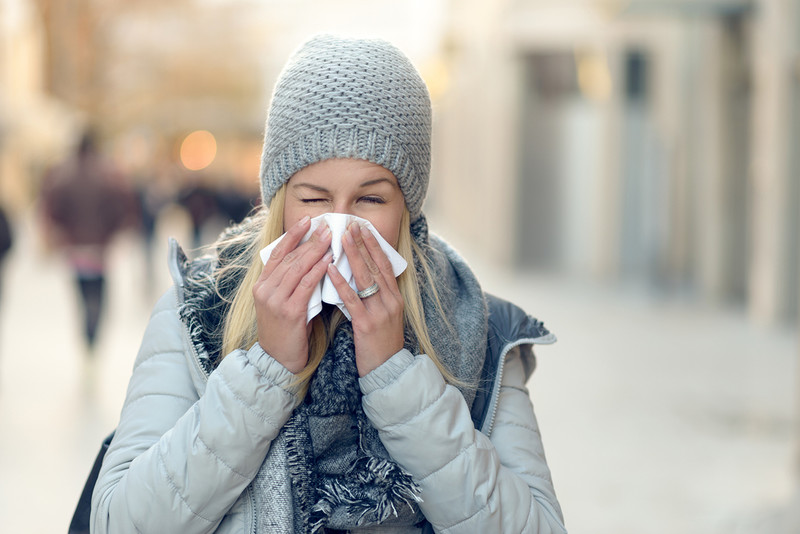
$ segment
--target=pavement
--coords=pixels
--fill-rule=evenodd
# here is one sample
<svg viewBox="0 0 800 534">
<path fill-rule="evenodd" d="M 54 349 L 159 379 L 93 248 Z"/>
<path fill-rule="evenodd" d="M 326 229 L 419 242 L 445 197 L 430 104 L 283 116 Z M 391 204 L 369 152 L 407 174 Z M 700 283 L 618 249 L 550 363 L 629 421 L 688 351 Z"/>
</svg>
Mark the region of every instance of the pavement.
<svg viewBox="0 0 800 534">
<path fill-rule="evenodd" d="M 482 264 L 479 256 L 464 252 L 488 290 L 516 302 L 541 319 L 559 338 L 558 344 L 537 349 L 538 367 L 529 384 L 557 491 L 571 534 L 772 534 L 800 532 L 798 398 L 798 340 L 795 328 L 756 325 L 738 308 L 700 304 L 688 297 L 660 295 L 630 286 L 601 286 L 550 275 L 498 271 Z M 65 532 L 86 476 L 103 437 L 116 425 L 132 364 L 152 305 L 169 284 L 165 263 L 167 234 L 189 241 L 185 218 L 174 212 L 159 227 L 153 277 L 147 278 L 141 243 L 133 236 L 123 236 L 112 249 L 108 309 L 95 353 L 89 357 L 80 338 L 77 302 L 65 264 L 41 245 L 32 219 L 19 221 L 17 246 L 5 266 L 0 304 L 0 514 L 3 532 L 40 533 Z"/>
</svg>

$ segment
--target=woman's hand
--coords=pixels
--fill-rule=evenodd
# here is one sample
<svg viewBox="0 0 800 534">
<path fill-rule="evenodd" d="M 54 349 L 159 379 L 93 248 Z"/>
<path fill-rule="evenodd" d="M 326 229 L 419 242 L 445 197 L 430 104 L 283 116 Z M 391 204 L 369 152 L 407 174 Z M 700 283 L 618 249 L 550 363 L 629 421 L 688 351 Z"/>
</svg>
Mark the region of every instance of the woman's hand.
<svg viewBox="0 0 800 534">
<path fill-rule="evenodd" d="M 379 291 L 361 300 L 333 264 L 328 265 L 328 274 L 352 318 L 357 368 L 360 376 L 364 376 L 379 366 L 404 347 L 403 312 L 404 304 L 389 260 L 372 234 L 366 229 L 362 230 L 358 223 L 352 223 L 343 237 L 343 247 L 353 272 L 358 289 L 363 290 L 377 282 Z"/>
<path fill-rule="evenodd" d="M 264 351 L 295 374 L 301 371 L 308 363 L 308 340 L 311 326 L 307 321 L 308 303 L 315 288 L 325 274 L 333 256 L 327 252 L 331 241 L 331 232 L 327 225 L 320 225 L 305 243 L 298 245 L 310 226 L 310 219 L 305 217 L 287 231 L 286 235 L 272 251 L 253 289 L 257 321 L 258 341 Z"/>
</svg>

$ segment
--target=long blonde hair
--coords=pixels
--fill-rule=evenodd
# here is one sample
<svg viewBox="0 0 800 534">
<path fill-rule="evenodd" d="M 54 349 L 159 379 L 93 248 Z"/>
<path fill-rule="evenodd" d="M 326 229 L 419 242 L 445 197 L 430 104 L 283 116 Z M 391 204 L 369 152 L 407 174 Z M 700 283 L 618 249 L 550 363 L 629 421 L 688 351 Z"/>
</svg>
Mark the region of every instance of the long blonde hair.
<svg viewBox="0 0 800 534">
<path fill-rule="evenodd" d="M 251 219 L 243 232 L 229 239 L 222 246 L 234 245 L 241 251 L 233 261 L 221 267 L 217 276 L 218 284 L 227 277 L 247 269 L 236 291 L 224 320 L 222 354 L 226 355 L 237 349 L 249 349 L 257 340 L 256 312 L 252 290 L 263 269 L 259 251 L 283 234 L 284 206 L 286 186 L 284 184 L 274 196 L 268 209 L 261 208 Z M 402 216 L 397 250 L 407 261 L 409 266 L 398 278 L 398 286 L 404 301 L 404 323 L 416 337 L 421 352 L 428 355 L 449 383 L 461 384 L 443 365 L 437 356 L 427 328 L 420 290 L 420 281 L 431 288 L 436 310 L 448 324 L 436 291 L 430 268 L 421 250 L 410 234 L 410 214 L 405 208 Z M 309 344 L 309 358 L 307 366 L 297 375 L 297 381 L 306 385 L 318 366 L 333 338 L 335 331 L 345 317 L 337 308 L 328 316 L 319 315 L 313 319 Z M 418 278 L 414 264 L 414 255 L 421 260 L 423 281 Z"/>
</svg>

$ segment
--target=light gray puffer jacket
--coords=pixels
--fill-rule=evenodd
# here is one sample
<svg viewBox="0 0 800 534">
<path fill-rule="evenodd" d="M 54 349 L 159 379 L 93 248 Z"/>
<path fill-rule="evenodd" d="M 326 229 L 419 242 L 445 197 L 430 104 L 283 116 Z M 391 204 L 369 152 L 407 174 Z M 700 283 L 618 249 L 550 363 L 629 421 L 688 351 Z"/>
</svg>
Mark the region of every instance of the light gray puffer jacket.
<svg viewBox="0 0 800 534">
<path fill-rule="evenodd" d="M 290 384 L 294 376 L 256 344 L 249 351 L 239 350 L 228 355 L 210 375 L 203 369 L 187 329 L 177 313 L 183 298 L 181 272 L 173 267 L 175 285 L 156 304 L 134 366 L 116 434 L 106 454 L 92 497 L 91 529 L 93 533 L 255 533 L 255 519 L 250 484 L 264 460 L 272 442 L 300 400 Z M 564 533 L 562 513 L 556 499 L 537 424 L 525 383 L 532 369 L 531 339 L 508 339 L 504 343 L 488 408 L 491 415 L 477 432 L 466 403 L 457 389 L 446 384 L 430 358 L 403 350 L 360 381 L 364 409 L 392 457 L 412 475 L 421 488 L 421 509 L 437 533 Z M 390 532 L 379 528 L 357 532 Z M 549 335 L 540 342 L 553 342 Z M 414 527 L 403 532 L 420 532 Z"/>
</svg>

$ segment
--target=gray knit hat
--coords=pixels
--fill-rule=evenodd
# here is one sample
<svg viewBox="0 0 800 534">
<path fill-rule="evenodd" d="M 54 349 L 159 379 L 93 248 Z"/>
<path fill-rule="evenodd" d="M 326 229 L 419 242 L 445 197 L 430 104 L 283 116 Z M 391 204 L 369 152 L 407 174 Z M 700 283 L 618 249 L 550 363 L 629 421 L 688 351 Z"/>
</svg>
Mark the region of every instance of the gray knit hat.
<svg viewBox="0 0 800 534">
<path fill-rule="evenodd" d="M 275 86 L 267 119 L 260 174 L 263 201 L 267 206 L 278 190 L 295 172 L 312 163 L 333 158 L 353 158 L 366 160 L 385 167 L 397 178 L 413 222 L 420 215 L 429 180 L 431 131 L 431 106 L 427 87 L 407 57 L 391 44 L 381 40 L 351 39 L 325 35 L 313 38 L 298 49 L 288 61 Z"/>
</svg>

